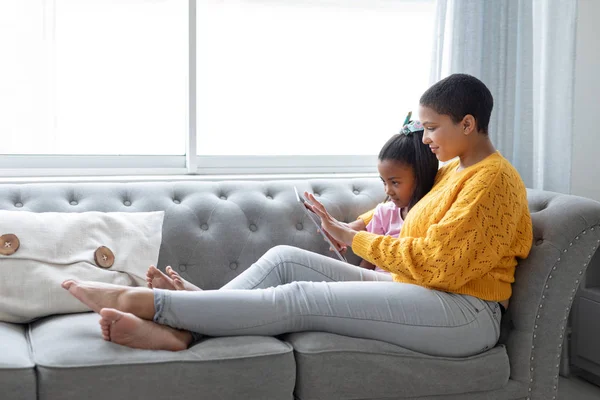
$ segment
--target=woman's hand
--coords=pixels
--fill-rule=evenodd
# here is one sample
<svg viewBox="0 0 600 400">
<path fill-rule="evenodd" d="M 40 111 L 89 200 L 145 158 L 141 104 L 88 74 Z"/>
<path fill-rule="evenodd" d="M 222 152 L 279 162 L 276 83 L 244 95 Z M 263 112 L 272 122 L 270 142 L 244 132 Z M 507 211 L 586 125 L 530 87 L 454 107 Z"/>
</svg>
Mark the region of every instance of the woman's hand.
<svg viewBox="0 0 600 400">
<path fill-rule="evenodd" d="M 323 230 L 323 232 L 328 238 L 331 242 L 336 248 L 341 255 L 345 256 L 345 255 L 347 251 L 347 246 L 343 243 L 339 242 L 328 233 L 327 231 Z M 329 250 L 333 252 L 335 250 L 330 246 Z M 317 231 L 318 233 L 322 230 L 318 229 Z M 326 241 L 325 239 L 322 240 Z"/>
<path fill-rule="evenodd" d="M 353 230 L 358 231 L 366 231 L 366 226 L 363 220 L 358 219 L 349 223 L 342 223 L 347 227 Z M 324 233 L 335 246 L 340 254 L 345 255 L 347 251 L 348 247 L 344 244 L 339 242 L 335 239 L 328 233 L 325 230 Z M 330 247 L 330 251 L 334 251 L 334 249 Z"/>
<path fill-rule="evenodd" d="M 329 214 L 323 205 L 316 199 L 312 193 L 305 192 L 304 195 L 312 204 L 307 204 L 305 205 L 321 218 L 322 228 L 329 237 L 335 240 L 334 243 L 342 244 L 347 246 L 351 246 L 353 238 L 357 232 L 344 223 L 338 221 Z"/>
</svg>

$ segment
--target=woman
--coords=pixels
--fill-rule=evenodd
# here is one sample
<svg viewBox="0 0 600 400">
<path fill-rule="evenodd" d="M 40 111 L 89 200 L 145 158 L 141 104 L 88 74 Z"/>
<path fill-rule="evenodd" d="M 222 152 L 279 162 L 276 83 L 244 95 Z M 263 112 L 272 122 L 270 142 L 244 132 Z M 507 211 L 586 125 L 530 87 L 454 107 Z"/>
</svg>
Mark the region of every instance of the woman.
<svg viewBox="0 0 600 400">
<path fill-rule="evenodd" d="M 64 282 L 63 287 L 102 316 L 101 325 L 104 339 L 135 348 L 179 350 L 187 348 L 199 333 L 214 336 L 239 335 L 271 335 L 299 331 L 322 331 L 389 342 L 416 351 L 437 356 L 470 356 L 496 345 L 500 330 L 501 309 L 508 306 L 517 258 L 527 257 L 532 243 L 532 229 L 524 184 L 515 169 L 494 148 L 488 136 L 488 125 L 493 105 L 492 95 L 482 82 L 469 75 L 455 74 L 435 84 L 424 93 L 420 100 L 419 118 L 424 126 L 423 140 L 441 162 L 459 157 L 439 170 L 434 187 L 408 213 L 399 237 L 394 238 L 357 230 L 332 218 L 314 196 L 307 194 L 329 235 L 342 245 L 351 246 L 356 255 L 392 273 L 388 275 L 355 267 L 327 257 L 287 246 L 274 247 L 247 270 L 218 291 L 179 291 L 123 287 L 92 283 Z M 373 213 L 366 213 L 355 225 L 368 223 Z"/>
</svg>

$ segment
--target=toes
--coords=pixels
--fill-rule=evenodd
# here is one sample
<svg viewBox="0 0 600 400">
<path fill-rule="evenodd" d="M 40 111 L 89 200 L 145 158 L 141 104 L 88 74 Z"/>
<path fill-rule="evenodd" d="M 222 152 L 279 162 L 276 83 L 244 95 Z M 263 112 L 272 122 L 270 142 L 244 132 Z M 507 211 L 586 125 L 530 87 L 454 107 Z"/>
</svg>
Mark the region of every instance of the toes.
<svg viewBox="0 0 600 400">
<path fill-rule="evenodd" d="M 178 276 L 178 274 L 171 266 L 167 266 L 166 269 L 167 274 L 171 277 L 174 278 L 172 277 Z"/>
<path fill-rule="evenodd" d="M 153 265 L 151 265 L 148 269 L 146 275 L 146 276 L 150 278 L 152 277 L 156 274 L 157 270 L 157 268 Z"/>
<path fill-rule="evenodd" d="M 177 277 L 173 278 L 173 283 L 177 290 L 185 290 L 184 285 L 181 279 Z"/>
<path fill-rule="evenodd" d="M 71 279 L 67 279 L 69 280 L 65 280 L 61 285 L 63 289 L 69 290 L 72 285 L 75 284 L 75 281 Z"/>
<path fill-rule="evenodd" d="M 101 327 L 101 329 L 108 329 L 112 325 L 112 321 L 109 320 L 103 317 L 101 319 L 100 317 L 99 323 Z"/>
<path fill-rule="evenodd" d="M 113 322 L 103 317 L 99 320 L 99 323 L 101 327 L 101 334 L 104 340 L 109 341 L 110 341 L 110 330 L 112 323 Z"/>
</svg>

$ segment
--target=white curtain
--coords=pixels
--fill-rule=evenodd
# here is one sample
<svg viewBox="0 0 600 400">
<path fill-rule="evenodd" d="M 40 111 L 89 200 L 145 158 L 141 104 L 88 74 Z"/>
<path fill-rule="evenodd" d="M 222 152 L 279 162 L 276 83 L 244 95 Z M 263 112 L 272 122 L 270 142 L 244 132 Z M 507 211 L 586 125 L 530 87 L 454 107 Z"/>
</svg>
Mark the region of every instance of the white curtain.
<svg viewBox="0 0 600 400">
<path fill-rule="evenodd" d="M 571 154 L 573 127 L 573 101 L 577 0 L 437 0 L 436 20 L 431 81 L 435 82 L 452 73 L 468 73 L 481 79 L 490 89 L 494 97 L 494 107 L 490 124 L 490 137 L 496 147 L 519 171 L 527 187 L 569 193 L 570 189 Z"/>
</svg>

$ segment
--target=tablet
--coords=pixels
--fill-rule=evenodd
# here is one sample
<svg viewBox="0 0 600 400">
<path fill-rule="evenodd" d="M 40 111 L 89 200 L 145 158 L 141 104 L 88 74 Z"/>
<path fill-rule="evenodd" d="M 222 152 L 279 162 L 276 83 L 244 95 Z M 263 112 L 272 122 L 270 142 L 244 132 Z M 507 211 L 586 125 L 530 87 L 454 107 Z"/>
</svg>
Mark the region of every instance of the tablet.
<svg viewBox="0 0 600 400">
<path fill-rule="evenodd" d="M 332 242 L 322 229 L 321 224 L 321 220 L 319 216 L 310 210 L 305 206 L 305 203 L 311 204 L 298 192 L 297 187 L 293 187 L 295 192 L 297 200 L 301 205 L 305 213 L 317 228 L 320 233 L 333 250 L 338 259 L 342 261 L 347 262 L 346 258 L 339 252 L 337 248 Z"/>
</svg>

